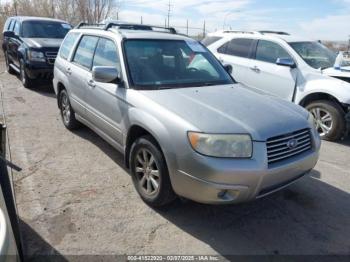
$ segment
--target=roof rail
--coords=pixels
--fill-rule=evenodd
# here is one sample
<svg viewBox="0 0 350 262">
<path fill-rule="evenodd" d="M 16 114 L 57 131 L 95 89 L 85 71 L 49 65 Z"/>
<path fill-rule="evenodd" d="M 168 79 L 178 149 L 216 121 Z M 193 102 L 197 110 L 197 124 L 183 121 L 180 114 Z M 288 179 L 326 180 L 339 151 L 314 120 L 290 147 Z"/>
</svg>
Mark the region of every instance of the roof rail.
<svg viewBox="0 0 350 262">
<path fill-rule="evenodd" d="M 170 27 L 166 27 L 156 26 L 151 25 L 137 24 L 121 22 L 107 22 L 104 29 L 107 30 L 113 27 L 120 29 L 137 30 L 156 31 L 161 32 L 165 32 L 173 34 L 177 34 L 177 32 L 174 28 Z"/>
<path fill-rule="evenodd" d="M 223 33 L 235 33 L 250 34 L 254 34 L 254 32 L 250 31 L 246 31 L 232 30 L 224 30 Z"/>
<path fill-rule="evenodd" d="M 290 35 L 289 33 L 281 31 L 276 31 L 265 30 L 261 31 L 258 31 L 258 33 L 263 34 L 271 34 L 286 35 Z"/>
<path fill-rule="evenodd" d="M 96 29 L 100 28 L 98 29 L 104 29 L 105 24 L 101 24 L 95 23 L 97 24 L 91 24 L 84 22 L 80 22 L 75 28 L 75 29 L 84 28 L 82 27 L 87 28 L 91 28 L 92 30 L 92 28 Z"/>
<path fill-rule="evenodd" d="M 111 21 L 112 22 L 108 22 L 99 24 L 100 23 L 94 24 L 90 24 L 85 22 L 81 22 L 74 28 L 78 29 L 81 28 L 92 29 L 96 29 L 107 30 L 114 27 L 118 29 L 137 30 L 153 31 L 164 32 L 173 34 L 177 34 L 177 32 L 174 28 L 170 27 L 165 27 L 149 25 L 139 24 L 127 23 L 123 22 Z"/>
</svg>

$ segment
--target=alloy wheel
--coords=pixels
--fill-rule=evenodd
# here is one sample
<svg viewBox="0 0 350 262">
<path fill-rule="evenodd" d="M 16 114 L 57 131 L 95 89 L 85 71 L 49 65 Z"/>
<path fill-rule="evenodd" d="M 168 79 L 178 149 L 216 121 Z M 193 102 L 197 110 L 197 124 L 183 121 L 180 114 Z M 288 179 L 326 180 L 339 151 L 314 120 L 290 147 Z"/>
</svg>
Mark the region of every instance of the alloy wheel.
<svg viewBox="0 0 350 262">
<path fill-rule="evenodd" d="M 20 77 L 21 81 L 24 86 L 26 85 L 26 78 L 23 64 L 22 62 L 20 65 Z"/>
<path fill-rule="evenodd" d="M 154 157 L 152 153 L 148 150 L 142 147 L 137 153 L 135 163 L 135 171 L 139 186 L 143 193 L 148 196 L 152 196 L 158 193 L 159 189 L 160 181 L 160 172 L 157 165 Z"/>
<path fill-rule="evenodd" d="M 316 129 L 319 133 L 321 137 L 324 137 L 325 136 L 332 130 L 333 126 L 333 119 L 331 113 L 326 110 L 322 108 L 316 107 L 317 108 L 312 108 L 310 111 L 313 116 L 314 116 Z"/>
<path fill-rule="evenodd" d="M 68 124 L 70 120 L 71 113 L 69 101 L 67 95 L 63 94 L 61 98 L 61 104 L 62 116 L 65 123 Z"/>
<path fill-rule="evenodd" d="M 10 71 L 10 67 L 8 55 L 9 54 L 5 53 L 5 59 L 6 69 L 8 73 Z"/>
</svg>

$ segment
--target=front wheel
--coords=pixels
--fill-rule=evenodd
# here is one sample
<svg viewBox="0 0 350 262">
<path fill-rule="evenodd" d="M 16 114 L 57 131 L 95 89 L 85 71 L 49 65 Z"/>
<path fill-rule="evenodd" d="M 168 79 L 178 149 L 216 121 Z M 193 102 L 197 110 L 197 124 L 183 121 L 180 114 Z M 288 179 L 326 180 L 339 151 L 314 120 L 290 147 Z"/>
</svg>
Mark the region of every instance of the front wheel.
<svg viewBox="0 0 350 262">
<path fill-rule="evenodd" d="M 130 168 L 134 186 L 144 202 L 151 206 L 158 207 L 168 204 L 174 200 L 176 196 L 172 188 L 168 171 L 164 157 L 161 151 L 158 147 L 157 144 L 153 138 L 149 136 L 144 136 L 139 138 L 134 142 L 130 151 Z"/>
<path fill-rule="evenodd" d="M 24 60 L 20 60 L 20 79 L 22 83 L 25 88 L 33 88 L 34 85 L 34 81 L 28 77 L 27 73 L 25 71 L 25 65 Z"/>
<path fill-rule="evenodd" d="M 14 74 L 17 72 L 11 67 L 10 63 L 10 60 L 7 52 L 4 53 L 5 57 L 6 71 L 10 74 Z"/>
<path fill-rule="evenodd" d="M 316 101 L 312 102 L 306 106 L 306 109 L 312 114 L 315 119 L 316 128 L 319 133 L 321 138 L 325 140 L 332 141 L 336 141 L 342 138 L 345 133 L 346 129 L 345 119 L 344 112 L 340 106 L 336 103 L 332 101 L 322 100 L 320 101 Z"/>
</svg>

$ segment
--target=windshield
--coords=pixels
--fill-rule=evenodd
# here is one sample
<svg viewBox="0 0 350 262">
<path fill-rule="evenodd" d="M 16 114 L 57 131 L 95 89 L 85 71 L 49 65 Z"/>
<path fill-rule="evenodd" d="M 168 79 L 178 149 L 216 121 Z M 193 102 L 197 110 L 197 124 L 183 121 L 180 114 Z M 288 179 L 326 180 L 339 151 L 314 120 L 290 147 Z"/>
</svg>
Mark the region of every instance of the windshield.
<svg viewBox="0 0 350 262">
<path fill-rule="evenodd" d="M 329 49 L 323 45 L 317 42 L 292 42 L 294 43 L 289 43 L 292 48 L 300 55 L 307 64 L 316 69 L 322 68 L 321 69 L 332 67 L 333 67 L 336 58 L 336 54 Z"/>
<path fill-rule="evenodd" d="M 127 40 L 124 44 L 132 85 L 141 88 L 153 89 L 212 85 L 229 84 L 234 82 L 222 66 L 213 56 L 213 55 L 197 42 L 193 40 L 186 41 L 180 40 L 141 40 Z"/>
<path fill-rule="evenodd" d="M 24 23 L 23 21 L 22 32 L 22 36 L 25 38 L 52 38 L 63 39 L 68 32 L 71 28 L 70 24 L 56 22 L 44 21 L 25 21 Z"/>
</svg>

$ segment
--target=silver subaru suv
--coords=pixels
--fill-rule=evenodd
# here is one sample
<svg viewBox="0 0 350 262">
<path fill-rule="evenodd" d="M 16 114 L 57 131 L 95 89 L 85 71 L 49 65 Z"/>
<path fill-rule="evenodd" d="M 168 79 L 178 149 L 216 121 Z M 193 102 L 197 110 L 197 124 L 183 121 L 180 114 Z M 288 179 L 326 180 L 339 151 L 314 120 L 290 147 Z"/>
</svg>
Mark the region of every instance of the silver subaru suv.
<svg viewBox="0 0 350 262">
<path fill-rule="evenodd" d="M 307 174 L 317 163 L 321 141 L 315 129 L 313 117 L 301 107 L 274 97 L 260 95 L 235 82 L 229 74 L 230 66 L 224 66 L 200 43 L 190 38 L 177 34 L 174 29 L 112 22 L 95 27 L 82 24 L 67 34 L 55 63 L 53 82 L 63 123 L 69 129 L 78 128 L 81 123 L 89 127 L 123 154 L 137 192 L 146 203 L 153 206 L 161 206 L 169 203 L 178 196 L 204 203 L 216 204 L 237 203 L 260 198 L 285 187 Z"/>
</svg>

